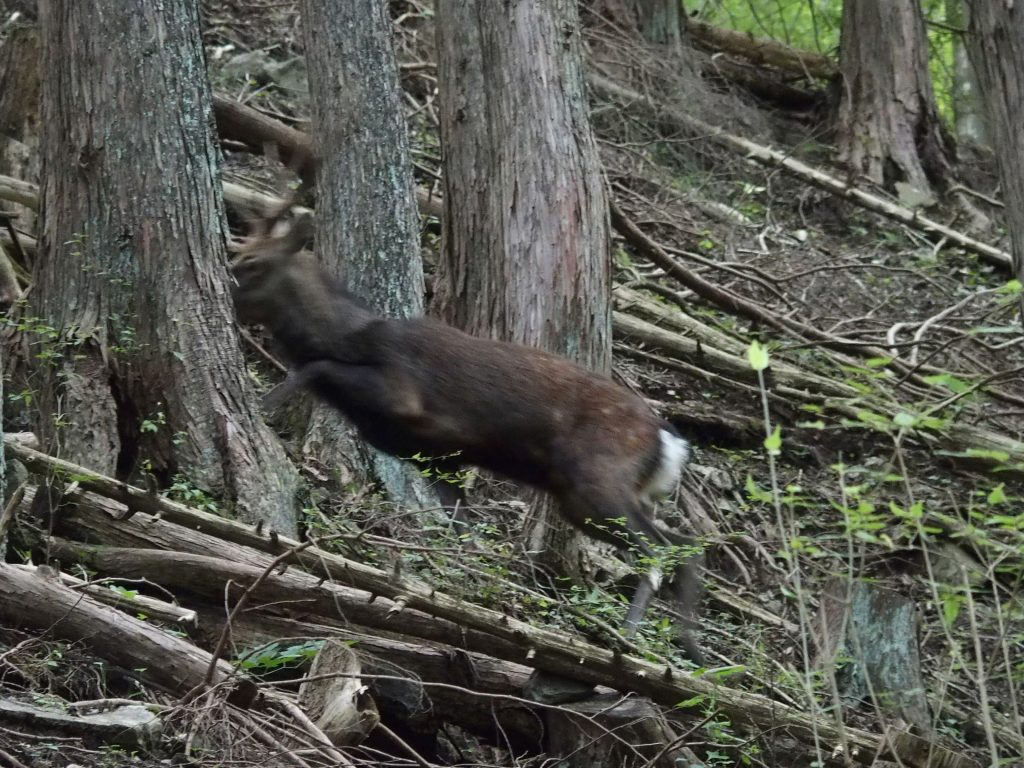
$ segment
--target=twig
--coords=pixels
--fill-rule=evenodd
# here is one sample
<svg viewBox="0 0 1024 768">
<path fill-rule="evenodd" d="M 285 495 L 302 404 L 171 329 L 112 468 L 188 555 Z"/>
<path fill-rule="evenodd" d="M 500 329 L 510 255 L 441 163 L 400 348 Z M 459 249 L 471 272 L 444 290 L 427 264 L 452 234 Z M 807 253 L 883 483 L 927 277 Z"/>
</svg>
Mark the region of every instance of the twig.
<svg viewBox="0 0 1024 768">
<path fill-rule="evenodd" d="M 291 715 L 308 735 L 316 740 L 318 746 L 324 754 L 341 766 L 351 766 L 355 765 L 346 756 L 335 748 L 329 738 L 324 733 L 305 713 L 298 705 L 283 696 L 278 696 L 277 701 L 278 706 Z"/>
<path fill-rule="evenodd" d="M 217 669 L 217 663 L 226 649 L 233 622 L 252 595 L 280 565 L 314 544 L 316 540 L 310 540 L 294 546 L 274 558 L 239 598 L 230 612 L 212 654 L 210 663 L 204 681 L 205 686 L 211 685 Z M 226 588 L 232 582 L 228 581 L 225 586 Z"/>
<path fill-rule="evenodd" d="M 435 768 L 434 764 L 430 763 L 424 758 L 411 746 L 382 722 L 378 722 L 375 730 L 379 731 L 411 757 L 413 761 L 423 768 Z"/>
</svg>

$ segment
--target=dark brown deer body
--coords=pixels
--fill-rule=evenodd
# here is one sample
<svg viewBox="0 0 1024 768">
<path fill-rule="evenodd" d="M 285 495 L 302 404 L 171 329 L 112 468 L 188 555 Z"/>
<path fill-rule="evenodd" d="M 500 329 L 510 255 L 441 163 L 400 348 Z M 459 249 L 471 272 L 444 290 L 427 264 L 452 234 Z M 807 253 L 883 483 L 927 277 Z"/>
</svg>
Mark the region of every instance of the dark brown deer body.
<svg viewBox="0 0 1024 768">
<path fill-rule="evenodd" d="M 652 500 L 673 491 L 688 456 L 688 445 L 636 395 L 562 358 L 521 345 L 476 338 L 430 319 L 397 320 L 378 317 L 331 280 L 309 252 L 299 251 L 306 233 L 301 225 L 284 237 L 259 239 L 243 247 L 231 270 L 238 283 L 234 296 L 240 319 L 268 327 L 294 372 L 273 396 L 282 399 L 299 387 L 306 387 L 347 416 L 370 444 L 392 455 L 446 457 L 436 462 L 449 471 L 472 464 L 554 494 L 566 519 L 590 535 L 620 547 L 633 545 L 646 555 L 654 555 L 651 545 L 682 544 L 688 540 L 654 524 Z M 693 568 L 685 564 L 675 578 L 675 589 L 687 621 L 691 621 L 700 588 Z M 627 617 L 627 633 L 632 636 L 661 577 L 656 572 L 641 583 Z M 684 645 L 695 661 L 700 657 L 695 644 L 687 632 Z"/>
</svg>

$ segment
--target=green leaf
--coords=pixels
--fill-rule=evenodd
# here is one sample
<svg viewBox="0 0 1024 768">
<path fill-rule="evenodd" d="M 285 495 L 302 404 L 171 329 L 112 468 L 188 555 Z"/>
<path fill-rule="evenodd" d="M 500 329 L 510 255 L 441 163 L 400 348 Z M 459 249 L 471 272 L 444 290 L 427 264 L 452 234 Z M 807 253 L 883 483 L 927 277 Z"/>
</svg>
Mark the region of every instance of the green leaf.
<svg viewBox="0 0 1024 768">
<path fill-rule="evenodd" d="M 931 385 L 942 386 L 955 393 L 962 393 L 968 390 L 970 386 L 967 382 L 952 375 L 947 373 L 933 375 L 924 377 L 924 381 Z"/>
<path fill-rule="evenodd" d="M 758 371 L 763 371 L 769 366 L 769 356 L 766 348 L 761 345 L 757 339 L 753 340 L 748 348 L 748 359 L 753 370 Z"/>
<path fill-rule="evenodd" d="M 856 413 L 856 418 L 860 421 L 870 425 L 882 431 L 888 431 L 890 420 L 879 414 L 866 410 L 861 410 Z"/>
<path fill-rule="evenodd" d="M 916 424 L 917 420 L 914 415 L 904 412 L 898 412 L 892 419 L 894 424 L 903 428 L 911 428 Z"/>
<path fill-rule="evenodd" d="M 865 361 L 865 365 L 869 368 L 875 368 L 884 367 L 891 363 L 893 359 L 892 357 L 873 357 L 875 358 L 870 358 Z"/>
<path fill-rule="evenodd" d="M 762 489 L 757 485 L 752 476 L 748 474 L 746 480 L 745 489 L 750 500 L 763 503 L 769 503 L 772 499 L 771 493 Z"/>
<path fill-rule="evenodd" d="M 1008 500 L 1004 490 L 1004 483 L 1000 483 L 988 494 L 987 499 L 988 504 L 991 505 L 1006 503 Z"/>
<path fill-rule="evenodd" d="M 745 673 L 747 669 L 746 665 L 737 664 L 717 668 L 707 671 L 704 676 L 716 679 L 722 679 L 739 674 Z"/>
<path fill-rule="evenodd" d="M 946 592 L 940 596 L 943 620 L 946 626 L 951 626 L 955 621 L 964 602 L 964 596 L 951 592 Z"/>
<path fill-rule="evenodd" d="M 701 705 L 707 698 L 703 695 L 699 695 L 679 702 L 674 707 L 678 709 L 691 708 Z"/>
<path fill-rule="evenodd" d="M 781 428 L 777 425 L 772 434 L 765 439 L 764 445 L 769 454 L 775 456 L 779 455 L 782 443 L 781 432 Z"/>
<path fill-rule="evenodd" d="M 990 459 L 994 461 L 1001 462 L 1009 461 L 1010 455 L 1006 452 L 998 450 L 993 450 L 970 448 L 965 452 L 968 457 Z"/>
</svg>

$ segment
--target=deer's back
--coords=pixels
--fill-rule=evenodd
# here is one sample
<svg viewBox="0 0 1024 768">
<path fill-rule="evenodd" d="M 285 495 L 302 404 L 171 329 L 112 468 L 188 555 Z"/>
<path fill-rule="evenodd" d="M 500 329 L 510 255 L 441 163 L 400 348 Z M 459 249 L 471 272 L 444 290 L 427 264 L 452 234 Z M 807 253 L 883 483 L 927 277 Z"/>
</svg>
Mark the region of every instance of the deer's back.
<svg viewBox="0 0 1024 768">
<path fill-rule="evenodd" d="M 593 458 L 601 455 L 621 465 L 648 462 L 648 453 L 658 445 L 658 432 L 664 425 L 639 397 L 608 379 L 557 356 L 522 345 L 476 338 L 432 320 L 386 321 L 382 362 L 413 382 L 420 393 L 426 418 L 421 436 L 428 449 L 441 453 L 459 450 L 465 462 L 491 469 L 528 483 L 551 489 L 566 475 L 566 462 L 592 463 Z"/>
</svg>

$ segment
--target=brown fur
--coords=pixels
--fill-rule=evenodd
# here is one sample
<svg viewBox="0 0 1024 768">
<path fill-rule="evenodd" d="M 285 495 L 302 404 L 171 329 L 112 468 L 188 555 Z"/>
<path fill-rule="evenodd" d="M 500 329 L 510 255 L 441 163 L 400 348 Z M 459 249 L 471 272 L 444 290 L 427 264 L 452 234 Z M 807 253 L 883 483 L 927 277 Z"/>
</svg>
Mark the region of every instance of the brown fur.
<svg viewBox="0 0 1024 768">
<path fill-rule="evenodd" d="M 282 237 L 261 236 L 235 250 L 241 253 L 230 268 L 238 283 L 233 296 L 242 322 L 261 323 L 270 330 L 295 373 L 276 395 L 279 401 L 304 386 L 344 413 L 372 445 L 390 454 L 407 458 L 416 454 L 445 458 L 436 463 L 448 470 L 472 464 L 553 493 L 566 519 L 591 535 L 620 547 L 630 542 L 646 554 L 653 554 L 650 544 L 681 543 L 685 540 L 656 526 L 641 491 L 661 460 L 661 429 L 674 434 L 672 427 L 652 413 L 642 399 L 606 379 L 559 357 L 523 345 L 480 339 L 430 319 L 390 319 L 377 316 L 331 279 L 308 252 L 299 251 L 309 234 L 301 222 Z M 696 576 L 685 568 L 676 586 L 691 596 L 683 610 L 691 615 Z M 631 631 L 639 621 L 636 604 L 630 611 Z M 689 639 L 686 647 L 696 659 L 696 645 Z"/>
</svg>

